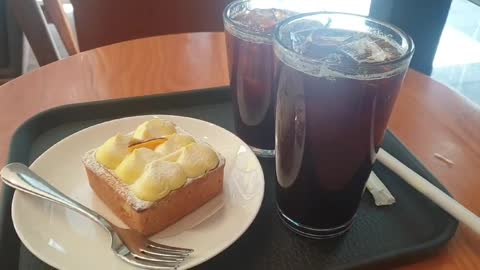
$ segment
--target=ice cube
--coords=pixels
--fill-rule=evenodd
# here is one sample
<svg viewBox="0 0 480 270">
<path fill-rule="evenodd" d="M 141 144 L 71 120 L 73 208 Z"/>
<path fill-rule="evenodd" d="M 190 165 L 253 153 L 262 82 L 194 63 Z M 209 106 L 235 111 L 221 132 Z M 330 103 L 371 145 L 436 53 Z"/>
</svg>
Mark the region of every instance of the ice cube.
<svg viewBox="0 0 480 270">
<path fill-rule="evenodd" d="M 339 46 L 345 43 L 353 37 L 353 33 L 349 32 L 336 30 L 332 29 L 320 29 L 322 30 L 317 30 L 312 33 L 310 37 L 312 43 L 317 46 Z"/>
<path fill-rule="evenodd" d="M 294 15 L 298 13 L 290 10 L 282 9 L 280 9 L 272 8 L 271 10 L 273 14 L 276 21 L 277 22 L 278 22 L 286 18 Z"/>
<path fill-rule="evenodd" d="M 386 38 L 380 38 L 376 40 L 377 45 L 381 47 L 386 54 L 386 60 L 392 60 L 397 58 L 401 56 L 402 48 L 394 41 L 390 39 L 390 40 Z"/>
<path fill-rule="evenodd" d="M 347 43 L 340 46 L 340 51 L 347 55 L 352 59 L 358 64 L 363 63 L 368 63 L 381 62 L 386 60 L 388 55 L 386 51 L 381 48 L 377 43 L 378 38 L 373 37 L 365 35 L 361 35 L 361 36 L 351 39 Z"/>
<path fill-rule="evenodd" d="M 255 9 L 249 12 L 250 16 L 254 20 L 255 20 L 259 27 L 263 28 L 264 29 L 272 29 L 275 25 L 277 21 L 277 19 L 273 10 L 274 9 Z"/>
<path fill-rule="evenodd" d="M 328 62 L 338 62 L 339 51 L 339 47 L 344 43 L 352 38 L 352 34 L 350 32 L 331 30 L 333 29 L 320 29 L 317 27 L 313 27 L 308 29 L 296 31 L 291 33 L 292 47 L 296 52 L 309 57 L 322 58 Z"/>
<path fill-rule="evenodd" d="M 302 54 L 309 48 L 312 42 L 313 36 L 318 29 L 323 27 L 323 24 L 316 22 L 298 22 L 290 26 L 290 29 L 284 29 L 291 34 L 289 36 L 292 45 L 292 49 L 296 52 Z"/>
<path fill-rule="evenodd" d="M 308 48 L 310 42 L 311 44 L 311 38 L 312 32 L 315 30 L 311 29 L 302 29 L 304 30 L 299 30 L 294 32 L 290 32 L 290 40 L 292 45 L 292 49 L 296 52 L 300 54 L 303 54 Z"/>
<path fill-rule="evenodd" d="M 271 32 L 277 22 L 289 16 L 294 14 L 293 12 L 286 10 L 271 8 L 266 9 L 254 8 L 256 9 L 249 10 L 245 12 L 240 13 L 233 18 L 233 20 L 242 25 L 254 31 L 259 32 Z"/>
</svg>

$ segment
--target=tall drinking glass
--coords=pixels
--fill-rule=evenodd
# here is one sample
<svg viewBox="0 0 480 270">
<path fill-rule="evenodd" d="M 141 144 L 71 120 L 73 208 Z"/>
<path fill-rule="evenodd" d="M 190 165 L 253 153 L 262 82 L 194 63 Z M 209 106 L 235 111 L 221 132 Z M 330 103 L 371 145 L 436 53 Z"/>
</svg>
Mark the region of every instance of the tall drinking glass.
<svg viewBox="0 0 480 270">
<path fill-rule="evenodd" d="M 286 8 L 286 5 L 276 1 L 255 1 L 243 0 L 230 3 L 226 8 L 223 15 L 225 29 L 233 109 L 236 134 L 247 143 L 257 155 L 265 157 L 274 157 L 274 114 L 275 92 L 273 85 L 273 79 L 274 69 L 273 64 L 272 31 L 277 22 L 294 13 Z"/>
<path fill-rule="evenodd" d="M 356 213 L 378 150 L 382 142 L 387 123 L 414 50 L 413 42 L 405 33 L 396 27 L 370 18 L 348 14 L 320 12 L 293 16 L 278 24 L 274 34 L 274 50 L 276 65 L 277 104 L 276 109 L 276 160 L 277 186 L 276 190 L 278 210 L 282 221 L 295 232 L 311 238 L 325 238 L 337 236 L 348 230 Z"/>
</svg>

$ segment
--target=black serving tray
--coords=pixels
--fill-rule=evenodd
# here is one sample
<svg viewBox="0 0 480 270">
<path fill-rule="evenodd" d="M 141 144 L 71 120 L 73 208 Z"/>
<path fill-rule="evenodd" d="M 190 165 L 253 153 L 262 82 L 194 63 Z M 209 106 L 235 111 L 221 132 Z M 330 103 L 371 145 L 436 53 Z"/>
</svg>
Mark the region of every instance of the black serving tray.
<svg viewBox="0 0 480 270">
<path fill-rule="evenodd" d="M 406 184 L 396 175 L 380 164 L 376 164 L 374 169 L 377 174 L 396 197 L 398 203 L 387 207 L 376 207 L 370 194 L 366 193 L 363 199 L 352 229 L 341 238 L 326 240 L 311 240 L 296 235 L 282 225 L 275 211 L 274 187 L 276 179 L 273 159 L 260 159 L 265 175 L 265 197 L 258 215 L 251 226 L 235 243 L 222 253 L 197 267 L 202 269 L 340 269 L 392 267 L 392 266 L 422 259 L 446 244 L 454 234 L 458 225 L 456 220 Z M 53 144 L 75 132 L 92 125 L 116 118 L 147 114 L 170 114 L 186 116 L 203 119 L 233 131 L 232 117 L 229 88 L 219 88 L 191 91 L 172 94 L 147 96 L 70 105 L 59 107 L 40 113 L 27 121 L 18 129 L 12 139 L 8 161 L 29 164 Z M 3 186 L 0 195 L 0 263 L 3 269 L 51 269 L 48 265 L 38 259 L 23 246 L 17 237 L 12 224 L 10 211 L 13 192 L 9 187 Z M 438 181 L 408 150 L 402 143 L 387 131 L 383 147 L 398 159 L 439 188 L 446 191 Z"/>
</svg>

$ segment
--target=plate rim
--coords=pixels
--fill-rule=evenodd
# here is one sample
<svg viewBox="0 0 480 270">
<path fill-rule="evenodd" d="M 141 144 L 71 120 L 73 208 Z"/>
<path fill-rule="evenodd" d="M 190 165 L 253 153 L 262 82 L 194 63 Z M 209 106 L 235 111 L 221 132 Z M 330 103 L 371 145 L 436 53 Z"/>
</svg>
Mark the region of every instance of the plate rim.
<svg viewBox="0 0 480 270">
<path fill-rule="evenodd" d="M 221 247 L 214 249 L 209 255 L 201 257 L 197 262 L 189 267 L 194 267 L 204 263 L 227 249 L 237 241 L 250 227 L 257 216 L 263 203 L 265 192 L 265 178 L 263 169 L 257 157 L 246 143 L 235 134 L 232 132 L 216 124 L 200 119 L 191 117 L 167 114 L 144 114 L 117 118 L 101 122 L 77 131 L 63 138 L 51 146 L 42 153 L 34 160 L 30 163 L 29 168 L 33 166 L 36 162 L 49 152 L 53 148 L 64 141 L 78 134 L 105 124 L 118 121 L 124 121 L 128 119 L 154 117 L 162 118 L 163 117 L 183 118 L 189 121 L 196 121 L 206 125 L 212 125 L 219 128 L 231 136 L 237 139 L 246 146 L 247 151 L 253 155 L 254 161 L 258 167 L 260 172 L 259 178 L 262 179 L 261 183 L 259 203 L 251 217 L 247 222 L 245 226 L 235 234 L 227 244 Z M 27 200 L 35 198 L 34 196 L 22 193 L 21 191 L 15 190 L 12 200 L 11 207 L 11 216 L 13 225 L 18 237 L 23 244 L 30 252 L 44 263 L 58 269 L 62 269 L 62 267 L 55 263 L 41 252 L 35 249 L 24 235 L 19 227 L 18 221 L 16 217 L 18 211 L 15 211 L 16 206 L 15 206 L 22 197 Z M 48 203 L 57 204 L 53 202 L 39 199 Z M 181 265 L 178 269 L 185 269 L 185 267 Z M 130 265 L 131 269 L 136 269 L 135 267 Z M 23 195 L 16 195 L 20 193 Z M 68 211 L 74 211 L 69 209 L 68 209 Z"/>
</svg>

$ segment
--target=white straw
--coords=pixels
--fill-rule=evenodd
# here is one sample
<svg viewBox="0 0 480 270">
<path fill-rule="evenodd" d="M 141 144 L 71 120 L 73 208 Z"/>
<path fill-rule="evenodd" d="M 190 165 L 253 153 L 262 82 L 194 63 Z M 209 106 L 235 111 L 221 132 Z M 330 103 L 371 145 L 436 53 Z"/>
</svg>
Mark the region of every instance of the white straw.
<svg viewBox="0 0 480 270">
<path fill-rule="evenodd" d="M 414 188 L 418 191 L 423 194 L 451 215 L 469 227 L 478 234 L 480 234 L 480 218 L 472 212 L 467 209 L 455 200 L 436 187 L 428 181 L 406 166 L 382 149 L 380 149 L 377 155 L 377 160 L 393 171 Z"/>
</svg>

